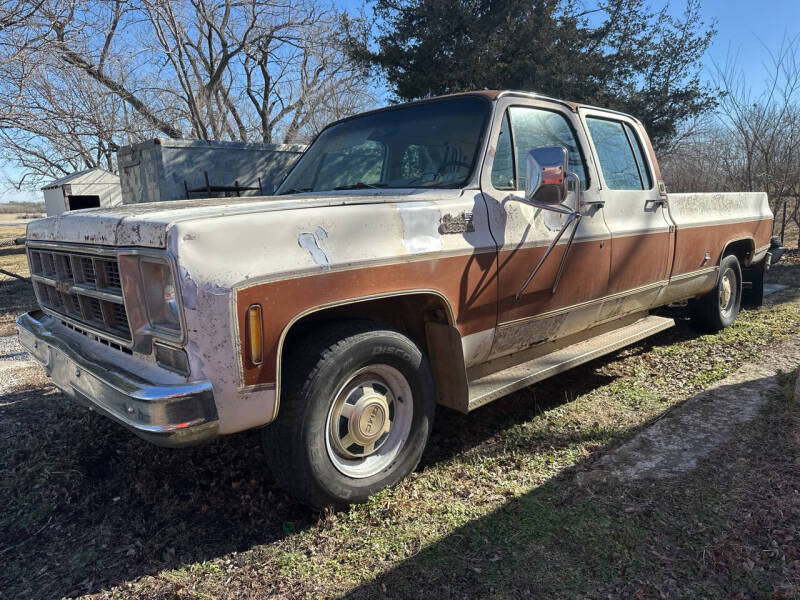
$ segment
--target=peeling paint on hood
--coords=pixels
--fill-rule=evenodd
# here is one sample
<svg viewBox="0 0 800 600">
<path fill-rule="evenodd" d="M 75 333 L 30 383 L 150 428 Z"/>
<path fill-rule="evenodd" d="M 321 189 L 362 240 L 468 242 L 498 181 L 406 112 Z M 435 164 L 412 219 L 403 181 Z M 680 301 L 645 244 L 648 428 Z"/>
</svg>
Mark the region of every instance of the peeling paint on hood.
<svg viewBox="0 0 800 600">
<path fill-rule="evenodd" d="M 32 221 L 28 224 L 27 237 L 33 241 L 51 241 L 118 246 L 134 246 L 164 248 L 167 244 L 167 231 L 176 223 L 194 220 L 251 213 L 259 213 L 340 205 L 383 203 L 414 200 L 427 200 L 457 198 L 460 190 L 361 190 L 344 193 L 304 194 L 239 198 L 221 198 L 199 199 L 108 207 L 68 212 L 60 215 Z"/>
</svg>

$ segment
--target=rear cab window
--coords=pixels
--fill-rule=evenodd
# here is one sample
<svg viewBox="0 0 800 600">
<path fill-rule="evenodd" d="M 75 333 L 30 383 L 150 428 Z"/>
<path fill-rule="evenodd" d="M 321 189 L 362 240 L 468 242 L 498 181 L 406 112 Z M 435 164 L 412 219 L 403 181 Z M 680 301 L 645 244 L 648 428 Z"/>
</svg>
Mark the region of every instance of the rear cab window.
<svg viewBox="0 0 800 600">
<path fill-rule="evenodd" d="M 628 123 L 621 121 L 592 116 L 587 116 L 586 123 L 595 148 L 597 157 L 602 174 L 607 187 L 613 190 L 648 190 L 653 188 L 653 182 L 640 140 L 633 127 Z"/>
</svg>

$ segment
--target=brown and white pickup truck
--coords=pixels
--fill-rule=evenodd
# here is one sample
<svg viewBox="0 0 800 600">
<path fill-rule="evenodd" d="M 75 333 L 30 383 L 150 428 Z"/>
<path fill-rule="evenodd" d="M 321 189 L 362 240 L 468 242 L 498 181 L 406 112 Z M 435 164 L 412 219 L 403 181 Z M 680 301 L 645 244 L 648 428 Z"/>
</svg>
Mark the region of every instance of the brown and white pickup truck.
<svg viewBox="0 0 800 600">
<path fill-rule="evenodd" d="M 718 330 L 734 322 L 742 300 L 760 303 L 764 273 L 779 245 L 771 240 L 772 218 L 765 193 L 667 194 L 647 134 L 635 117 L 524 92 L 465 93 L 386 108 L 333 123 L 317 137 L 272 197 L 180 201 L 81 211 L 31 222 L 27 232 L 27 253 L 40 309 L 17 319 L 20 342 L 40 361 L 60 389 L 158 445 L 181 446 L 252 428 L 261 428 L 268 463 L 281 484 L 303 502 L 319 506 L 357 502 L 403 478 L 416 467 L 429 436 L 436 403 L 464 412 L 672 326 L 673 319 L 653 314 L 655 308 L 687 301 L 695 323 L 706 330 Z"/>
</svg>

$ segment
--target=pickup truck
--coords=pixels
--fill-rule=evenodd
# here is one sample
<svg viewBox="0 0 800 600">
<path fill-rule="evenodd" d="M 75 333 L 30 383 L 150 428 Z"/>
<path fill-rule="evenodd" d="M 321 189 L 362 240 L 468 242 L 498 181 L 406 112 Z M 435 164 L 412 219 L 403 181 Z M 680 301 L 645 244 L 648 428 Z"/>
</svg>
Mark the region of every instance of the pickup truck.
<svg viewBox="0 0 800 600">
<path fill-rule="evenodd" d="M 181 446 L 260 427 L 267 461 L 279 483 L 299 500 L 314 506 L 343 506 L 397 483 L 416 467 L 431 432 L 436 404 L 467 413 L 499 397 L 675 325 L 658 307 L 686 302 L 693 321 L 708 332 L 733 324 L 742 302 L 760 303 L 764 271 L 781 248 L 771 237 L 772 216 L 765 193 L 667 194 L 648 135 L 639 121 L 626 114 L 523 92 L 480 91 L 398 105 L 344 119 L 325 127 L 271 197 L 190 200 L 84 210 L 31 222 L 27 231 L 27 253 L 39 308 L 17 318 L 19 339 L 64 393 L 115 420 L 147 440 L 164 446 Z"/>
</svg>

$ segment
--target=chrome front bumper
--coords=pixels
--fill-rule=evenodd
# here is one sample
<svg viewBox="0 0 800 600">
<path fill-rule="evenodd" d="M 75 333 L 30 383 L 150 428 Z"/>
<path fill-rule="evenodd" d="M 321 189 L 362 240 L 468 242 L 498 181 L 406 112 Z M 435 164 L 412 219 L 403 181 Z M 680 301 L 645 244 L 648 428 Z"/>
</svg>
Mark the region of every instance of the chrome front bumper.
<svg viewBox="0 0 800 600">
<path fill-rule="evenodd" d="M 155 384 L 110 362 L 98 353 L 90 352 L 63 336 L 54 334 L 52 325 L 56 320 L 38 310 L 21 315 L 16 321 L 20 344 L 44 367 L 56 386 L 69 396 L 120 423 L 148 441 L 160 446 L 175 447 L 197 444 L 215 437 L 218 431 L 218 418 L 211 384 L 207 381 L 171 384 Z"/>
</svg>

